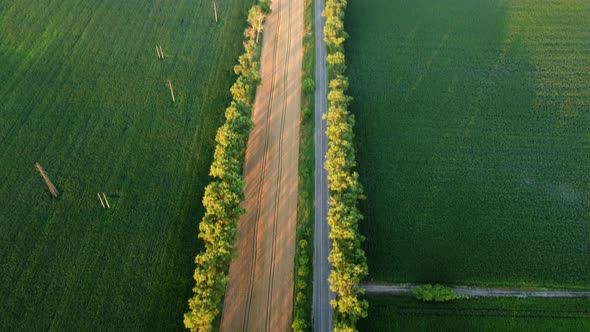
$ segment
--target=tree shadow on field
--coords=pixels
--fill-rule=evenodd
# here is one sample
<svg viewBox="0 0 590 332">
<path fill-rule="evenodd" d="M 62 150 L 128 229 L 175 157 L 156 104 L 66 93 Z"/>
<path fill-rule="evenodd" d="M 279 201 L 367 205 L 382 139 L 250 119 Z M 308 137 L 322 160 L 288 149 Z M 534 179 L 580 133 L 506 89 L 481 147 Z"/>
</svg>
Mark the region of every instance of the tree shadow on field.
<svg viewBox="0 0 590 332">
<path fill-rule="evenodd" d="M 44 81 L 39 79 L 53 75 L 52 74 L 51 68 L 60 68 L 61 62 L 55 60 L 51 60 L 39 58 L 32 58 L 27 54 L 13 47 L 3 47 L 0 41 L 0 80 L 4 83 L 0 88 L 0 96 L 2 99 L 2 107 L 0 107 L 0 144 L 5 147 L 7 143 L 13 140 L 15 132 L 27 119 L 30 114 L 42 100 L 41 100 Z M 34 71 L 28 70 L 34 68 Z"/>
<path fill-rule="evenodd" d="M 476 1 L 458 0 L 443 4 L 422 0 L 409 7 L 396 2 L 372 6 L 350 2 L 347 19 L 350 37 L 347 47 L 351 93 L 355 99 L 351 107 L 356 117 L 356 143 L 361 181 L 365 186 L 368 199 L 361 204 L 366 219 L 360 227 L 367 239 L 364 244 L 369 262 L 370 279 L 404 282 L 419 282 L 437 280 L 443 282 L 488 282 L 522 280 L 535 276 L 540 281 L 544 272 L 544 252 L 540 249 L 548 234 L 535 232 L 535 222 L 548 217 L 547 195 L 522 186 L 518 179 L 523 173 L 542 178 L 547 172 L 541 161 L 545 146 L 537 143 L 552 131 L 545 125 L 553 120 L 550 114 L 537 112 L 535 105 L 535 67 L 517 35 L 508 37 L 509 4 L 505 1 Z M 555 279 L 560 276 L 555 272 L 550 278 Z"/>
</svg>

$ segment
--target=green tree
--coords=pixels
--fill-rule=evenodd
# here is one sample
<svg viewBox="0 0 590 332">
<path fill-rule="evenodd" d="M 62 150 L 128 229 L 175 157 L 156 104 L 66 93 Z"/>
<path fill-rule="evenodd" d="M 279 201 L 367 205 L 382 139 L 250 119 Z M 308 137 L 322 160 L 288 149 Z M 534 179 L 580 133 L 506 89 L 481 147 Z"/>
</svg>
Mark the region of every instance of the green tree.
<svg viewBox="0 0 590 332">
<path fill-rule="evenodd" d="M 315 83 L 313 79 L 311 78 L 305 78 L 303 81 L 303 90 L 305 94 L 310 95 L 314 93 L 315 91 Z"/>
<path fill-rule="evenodd" d="M 256 31 L 256 43 L 258 43 L 260 34 L 264 29 L 264 21 L 266 17 L 267 13 L 263 7 L 264 6 L 256 5 L 249 10 L 248 17 L 248 21 L 253 29 Z"/>
<path fill-rule="evenodd" d="M 339 51 L 338 52 L 332 53 L 327 55 L 327 62 L 334 74 L 339 75 L 343 74 L 346 68 L 345 61 L 345 56 L 343 52 Z"/>
</svg>

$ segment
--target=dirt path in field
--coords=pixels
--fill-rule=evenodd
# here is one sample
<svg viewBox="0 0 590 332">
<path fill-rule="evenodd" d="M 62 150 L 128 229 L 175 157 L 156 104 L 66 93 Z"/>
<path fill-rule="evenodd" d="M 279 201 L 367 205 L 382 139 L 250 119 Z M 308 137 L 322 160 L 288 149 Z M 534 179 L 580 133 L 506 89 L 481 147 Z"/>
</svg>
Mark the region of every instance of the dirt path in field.
<svg viewBox="0 0 590 332">
<path fill-rule="evenodd" d="M 246 198 L 243 204 L 247 212 L 240 220 L 238 227 L 237 254 L 230 266 L 228 286 L 222 314 L 221 331 L 291 331 L 293 295 L 293 273 L 297 212 L 298 168 L 302 56 L 303 20 L 304 0 L 272 0 L 272 12 L 266 20 L 262 51 L 261 66 L 262 85 L 258 88 L 253 113 L 254 128 L 249 139 L 244 169 Z"/>
<path fill-rule="evenodd" d="M 454 287 L 453 289 L 459 294 L 476 297 L 533 297 L 556 298 L 590 297 L 590 291 L 574 291 L 552 290 L 540 290 L 530 291 L 514 289 L 501 289 L 479 288 Z M 387 285 L 362 285 L 367 294 L 374 294 L 393 295 L 412 292 L 417 286 Z"/>
</svg>

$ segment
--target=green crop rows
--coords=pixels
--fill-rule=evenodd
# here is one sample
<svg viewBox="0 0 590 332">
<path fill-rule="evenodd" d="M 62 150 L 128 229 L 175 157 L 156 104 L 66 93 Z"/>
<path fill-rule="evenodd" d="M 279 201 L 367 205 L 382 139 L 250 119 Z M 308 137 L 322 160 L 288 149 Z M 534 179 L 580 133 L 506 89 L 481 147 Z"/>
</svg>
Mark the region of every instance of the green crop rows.
<svg viewBox="0 0 590 332">
<path fill-rule="evenodd" d="M 220 21 L 215 25 L 210 1 L 103 0 L 19 1 L 0 0 L 0 196 L 0 330 L 65 330 L 176 329 L 182 327 L 182 319 L 193 284 L 194 257 L 198 251 L 197 224 L 203 214 L 201 199 L 213 153 L 215 131 L 223 121 L 223 112 L 229 100 L 229 88 L 234 77 L 232 70 L 240 50 L 246 12 L 253 1 L 228 0 L 218 4 Z M 63 195 L 53 200 L 34 165 L 38 160 Z M 101 209 L 96 192 L 106 192 L 112 209 Z M 177 102 L 172 103 L 166 82 L 171 79 Z M 158 61 L 155 46 L 162 45 L 166 59 Z"/>
<path fill-rule="evenodd" d="M 588 331 L 590 327 L 590 299 L 474 299 L 442 304 L 420 302 L 410 297 L 370 297 L 369 316 L 359 322 L 359 331 L 510 331 Z"/>
<path fill-rule="evenodd" d="M 585 0 L 455 0 L 449 1 L 419 0 L 410 2 L 397 0 L 350 0 L 345 27 L 350 35 L 347 45 L 347 60 L 351 94 L 355 99 L 351 107 L 355 114 L 359 169 L 368 196 L 362 208 L 366 219 L 362 224 L 371 279 L 398 282 L 437 282 L 486 285 L 542 285 L 556 287 L 589 287 L 590 280 L 590 2 Z"/>
</svg>

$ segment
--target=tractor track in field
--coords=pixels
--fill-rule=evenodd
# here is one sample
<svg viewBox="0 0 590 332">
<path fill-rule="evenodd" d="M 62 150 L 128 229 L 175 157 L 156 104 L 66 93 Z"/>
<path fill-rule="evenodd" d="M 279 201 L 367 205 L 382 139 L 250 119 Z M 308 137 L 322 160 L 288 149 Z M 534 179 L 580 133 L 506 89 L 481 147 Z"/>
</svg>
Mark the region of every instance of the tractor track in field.
<svg viewBox="0 0 590 332">
<path fill-rule="evenodd" d="M 271 256 L 271 263 L 267 302 L 267 319 L 265 327 L 265 331 L 269 331 L 272 314 L 271 310 L 272 306 L 272 296 L 273 292 L 276 252 L 277 238 L 276 240 L 277 231 L 277 227 L 279 216 L 279 207 L 281 188 L 281 183 L 283 156 L 283 145 L 285 122 L 285 116 L 287 112 L 287 98 L 283 98 L 283 108 L 281 114 L 281 125 L 279 141 L 279 155 L 278 178 L 275 194 L 275 205 L 273 223 L 272 247 Z M 285 65 L 284 70 L 283 90 L 285 97 L 288 92 L 287 87 L 289 67 Z M 288 10 L 289 21 L 291 20 L 292 12 L 292 1 L 289 1 Z M 287 36 L 287 44 L 290 45 L 291 39 L 291 29 L 289 26 Z M 288 64 L 290 55 L 290 47 L 288 47 L 286 53 L 286 58 L 285 63 Z"/>
<path fill-rule="evenodd" d="M 242 204 L 246 211 L 239 221 L 236 256 L 231 263 L 221 322 L 221 331 L 281 331 L 290 329 L 293 303 L 293 267 L 294 263 L 297 205 L 300 107 L 301 99 L 301 85 L 303 22 L 303 0 L 276 0 L 271 3 L 272 11 L 265 24 L 265 34 L 262 42 L 261 67 L 262 84 L 258 88 L 252 114 L 254 126 L 248 142 L 244 168 L 245 188 L 245 200 Z"/>
<path fill-rule="evenodd" d="M 249 274 L 250 276 L 247 297 L 247 303 L 244 309 L 244 318 L 243 331 L 246 332 L 249 321 L 250 310 L 255 277 L 257 236 L 258 230 L 258 222 L 260 218 L 264 180 L 266 171 L 266 164 L 268 153 L 268 144 L 270 133 L 270 118 L 275 87 L 276 87 L 276 62 L 278 46 L 278 32 L 275 37 L 274 44 L 273 60 L 272 83 L 269 96 L 266 117 L 267 126 L 266 127 L 265 139 L 263 153 L 263 159 L 260 166 L 260 173 L 261 175 L 258 189 L 256 213 L 251 251 L 252 260 L 250 265 Z M 279 16 L 279 23 L 280 21 L 280 14 Z"/>
</svg>

